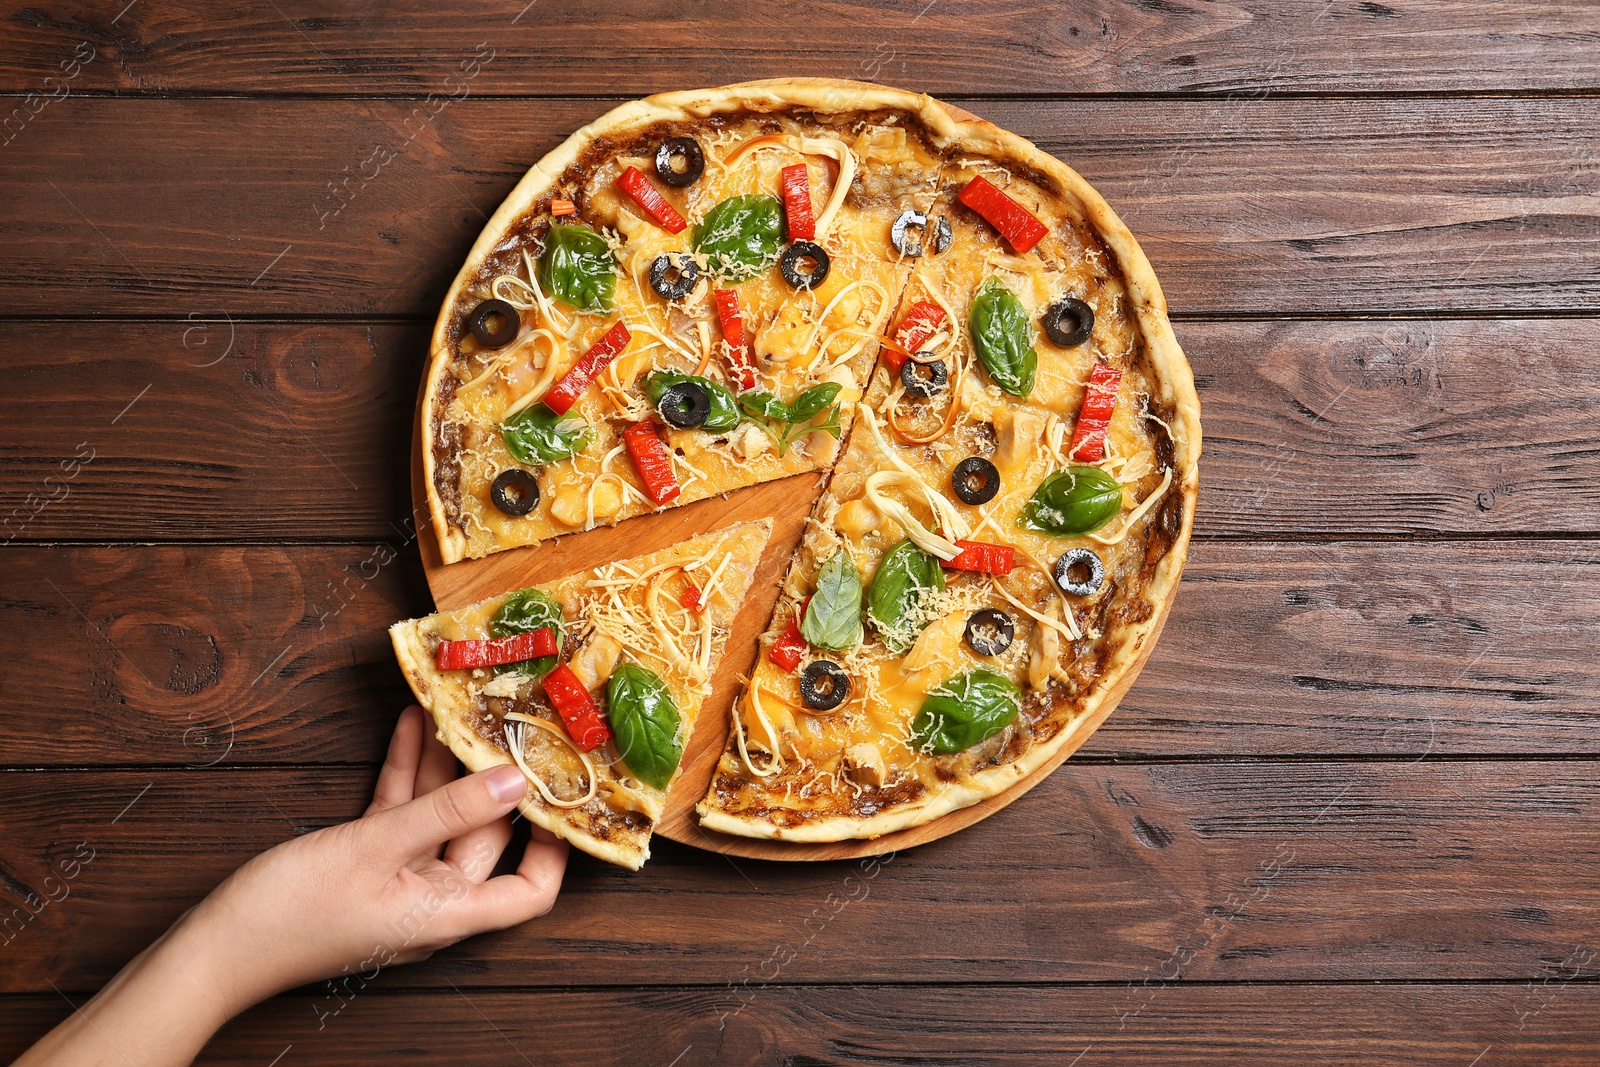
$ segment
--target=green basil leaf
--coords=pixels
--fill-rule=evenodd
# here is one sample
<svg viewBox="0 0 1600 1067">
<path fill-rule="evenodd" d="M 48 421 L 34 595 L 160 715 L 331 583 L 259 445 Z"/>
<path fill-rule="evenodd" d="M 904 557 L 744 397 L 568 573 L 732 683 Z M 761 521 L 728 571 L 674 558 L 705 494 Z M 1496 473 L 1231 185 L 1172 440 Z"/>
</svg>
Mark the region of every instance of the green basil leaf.
<svg viewBox="0 0 1600 1067">
<path fill-rule="evenodd" d="M 1120 512 L 1123 498 L 1122 487 L 1113 477 L 1098 467 L 1076 465 L 1051 475 L 1038 487 L 1017 519 L 1019 528 L 1060 536 L 1075 536 L 1090 533 L 1106 525 Z"/>
<path fill-rule="evenodd" d="M 1033 347 L 1034 337 L 1027 313 L 1020 300 L 996 278 L 990 277 L 980 288 L 971 307 L 969 324 L 974 347 L 990 378 L 1005 392 L 1020 397 L 1027 397 L 1034 386 L 1038 357 Z"/>
<path fill-rule="evenodd" d="M 842 391 L 843 386 L 836 382 L 826 382 L 810 388 L 801 393 L 790 406 L 793 422 L 809 419 L 829 406 Z"/>
<path fill-rule="evenodd" d="M 1021 710 L 1021 691 L 1008 679 L 988 669 L 979 668 L 951 678 L 928 693 L 913 723 L 909 745 L 916 750 L 930 750 L 937 754 L 949 754 L 965 750 L 989 738 L 1009 724 Z"/>
<path fill-rule="evenodd" d="M 631 662 L 620 664 L 611 674 L 607 687 L 607 713 L 620 756 L 634 777 L 658 789 L 665 790 L 681 760 L 683 750 L 680 727 L 681 718 L 670 690 L 662 679 L 652 671 Z"/>
<path fill-rule="evenodd" d="M 777 198 L 769 195 L 742 195 L 725 200 L 714 206 L 693 229 L 693 249 L 707 264 L 709 273 L 724 280 L 734 281 L 750 277 L 771 266 L 778 258 L 783 229 L 781 207 Z"/>
<path fill-rule="evenodd" d="M 520 462 L 532 465 L 544 465 L 576 455 L 594 441 L 594 433 L 590 425 L 574 415 L 559 416 L 543 402 L 531 405 L 502 424 L 501 431 L 506 447 Z"/>
<path fill-rule="evenodd" d="M 816 589 L 807 608 L 800 628 L 802 635 L 809 644 L 834 651 L 847 651 L 862 641 L 861 603 L 863 588 L 860 572 L 847 551 L 842 548 L 823 564 L 818 575 Z"/>
<path fill-rule="evenodd" d="M 547 627 L 553 630 L 559 651 L 564 643 L 564 617 L 561 607 L 549 596 L 537 589 L 527 588 L 518 591 L 507 597 L 489 624 L 489 632 L 496 638 L 512 636 Z M 496 675 L 513 672 L 541 679 L 555 667 L 559 658 L 557 654 L 521 662 L 496 666 Z"/>
<path fill-rule="evenodd" d="M 939 606 L 937 594 L 945 589 L 945 581 L 940 561 L 908 539 L 894 546 L 883 558 L 874 574 L 868 596 L 867 613 L 885 644 L 896 656 L 907 652 L 925 627 L 937 618 Z"/>
<path fill-rule="evenodd" d="M 616 261 L 610 247 L 602 236 L 585 225 L 553 225 L 547 233 L 537 268 L 538 282 L 546 294 L 580 311 L 589 312 L 609 311 L 614 305 L 616 278 Z"/>
<path fill-rule="evenodd" d="M 675 371 L 657 370 L 647 375 L 643 382 L 643 388 L 652 405 L 658 405 L 662 394 L 670 387 L 685 382 L 694 382 L 705 390 L 711 402 L 710 412 L 705 421 L 699 428 L 712 433 L 725 433 L 736 428 L 740 420 L 738 401 L 728 389 L 711 379 Z"/>
<path fill-rule="evenodd" d="M 739 406 L 750 415 L 780 422 L 787 422 L 791 420 L 790 409 L 785 403 L 769 392 L 757 390 L 740 393 L 738 400 Z"/>
</svg>

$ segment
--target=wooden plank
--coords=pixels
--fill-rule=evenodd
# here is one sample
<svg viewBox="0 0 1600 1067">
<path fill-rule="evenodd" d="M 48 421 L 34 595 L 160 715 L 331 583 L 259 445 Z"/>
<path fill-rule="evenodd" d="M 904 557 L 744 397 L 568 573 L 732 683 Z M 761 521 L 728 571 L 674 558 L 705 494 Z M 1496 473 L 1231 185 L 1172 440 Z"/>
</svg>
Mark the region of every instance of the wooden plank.
<svg viewBox="0 0 1600 1067">
<path fill-rule="evenodd" d="M 61 358 L 59 323 L 0 321 L 0 422 L 13 430 L 0 452 L 0 540 L 393 539 L 407 522 L 409 424 L 427 331 L 422 325 L 93 322 L 72 326 L 74 359 Z M 1181 323 L 1177 333 L 1196 371 L 1204 412 L 1205 439 L 1197 536 L 1303 537 L 1307 535 L 1582 533 L 1600 528 L 1600 453 L 1590 439 L 1588 413 L 1600 406 L 1600 371 L 1589 354 L 1600 345 L 1600 319 Z M 93 452 L 67 480 L 61 464 Z"/>
<path fill-rule="evenodd" d="M 1039 93 L 1572 89 L 1600 83 L 1594 21 L 1581 6 L 1555 2 L 1495 3 L 1336 0 L 1320 5 L 1277 5 L 1256 0 L 1226 7 L 1181 3 L 1037 3 L 1009 0 L 934 5 L 921 0 L 866 6 L 824 2 L 786 4 L 752 20 L 744 6 L 720 0 L 685 8 L 671 3 L 547 5 L 402 2 L 385 6 L 381 15 L 302 2 L 137 6 L 131 10 L 78 0 L 44 9 L 10 0 L 0 10 L 10 34 L 0 84 L 10 91 L 61 91 L 40 81 L 86 40 L 95 56 L 68 85 L 73 91 L 192 92 L 450 93 L 460 91 L 464 58 L 493 55 L 467 84 L 474 93 L 545 96 L 555 93 L 645 93 L 800 73 L 882 81 L 936 92 Z"/>
<path fill-rule="evenodd" d="M 1170 983 L 1140 987 L 848 986 L 765 986 L 736 1001 L 721 989 L 663 989 L 478 991 L 426 996 L 385 995 L 386 977 L 320 997 L 304 994 L 276 998 L 226 1027 L 197 1064 L 267 1063 L 290 1048 L 283 1061 L 387 1065 L 427 1049 L 461 1067 L 496 1067 L 524 1061 L 551 1067 L 604 1063 L 668 1065 L 676 1054 L 687 1064 L 876 1064 L 908 1062 L 1063 1065 L 1082 1055 L 1082 1064 L 1176 1065 L 1397 1062 L 1435 1067 L 1461 1067 L 1481 1055 L 1481 1064 L 1588 1065 L 1600 1033 L 1595 1020 L 1593 985 L 1576 982 L 1553 961 L 1548 975 L 1527 982 L 1475 985 L 1297 985 L 1213 986 Z M 0 1056 L 12 1057 L 70 1010 L 51 995 L 0 998 Z"/>
<path fill-rule="evenodd" d="M 1322 762 L 1088 766 L 1069 762 L 1042 785 L 977 827 L 894 857 L 837 864 L 789 864 L 729 859 L 663 841 L 642 874 L 574 856 L 563 895 L 550 916 L 512 932 L 473 940 L 385 978 L 385 986 L 610 986 L 638 981 L 640 960 L 650 960 L 650 979 L 675 985 L 756 982 L 780 965 L 783 982 L 1137 982 L 1176 966 L 1195 980 L 1533 979 L 1579 946 L 1600 945 L 1600 887 L 1591 873 L 1600 857 L 1600 765 L 1591 760 L 1421 763 Z M 94 854 L 29 921 L 15 920 L 0 986 L 6 992 L 92 989 L 244 858 L 273 842 L 360 812 L 374 776 L 354 768 L 233 771 L 13 771 L 1 776 L 0 832 L 7 843 L 7 908 L 50 889 L 43 880 L 82 847 Z"/>
<path fill-rule="evenodd" d="M 1600 612 L 1594 597 L 1600 546 L 1578 541 L 1483 544 L 1197 544 L 1166 632 L 1130 695 L 1083 750 L 1084 757 L 1264 757 L 1294 755 L 1596 754 L 1600 672 L 1592 654 L 1600 635 Z M 10 703 L 0 722 L 0 751 L 10 765 L 162 764 L 176 766 L 377 761 L 398 709 L 409 700 L 384 632 L 389 623 L 430 609 L 410 548 L 394 545 L 251 547 L 144 546 L 12 547 L 0 552 L 0 627 L 30 634 L 30 654 L 0 668 Z M 681 539 L 687 531 L 661 526 L 641 551 Z M 561 551 L 529 581 L 569 571 Z M 766 611 L 772 590 L 752 595 L 752 615 Z M 726 679 L 748 669 L 731 660 Z M 754 656 L 748 642 L 729 656 Z"/>
<path fill-rule="evenodd" d="M 1121 213 L 1147 249 L 1174 309 L 1186 316 L 1241 312 L 1289 316 L 1398 310 L 1592 310 L 1600 306 L 1600 201 L 1589 173 L 1599 144 L 1589 99 L 1238 100 L 966 100 L 970 109 L 1041 144 L 1083 172 Z M 12 253 L 0 267 L 0 294 L 9 313 L 76 316 L 85 304 L 100 313 L 432 314 L 482 222 L 531 163 L 606 106 L 594 100 L 510 101 L 128 100 L 73 97 L 54 103 L 7 148 L 0 213 Z"/>
</svg>

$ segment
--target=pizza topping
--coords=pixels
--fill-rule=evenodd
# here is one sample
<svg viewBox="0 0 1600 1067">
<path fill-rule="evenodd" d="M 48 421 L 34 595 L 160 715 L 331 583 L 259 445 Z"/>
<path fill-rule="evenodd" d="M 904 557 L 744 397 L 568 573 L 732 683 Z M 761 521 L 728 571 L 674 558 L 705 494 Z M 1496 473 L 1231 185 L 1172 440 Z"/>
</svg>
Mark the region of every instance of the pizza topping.
<svg viewBox="0 0 1600 1067">
<path fill-rule="evenodd" d="M 621 434 L 630 459 L 644 486 L 646 493 L 658 507 L 680 496 L 681 490 L 673 470 L 671 460 L 653 422 L 645 421 L 631 425 Z"/>
<path fill-rule="evenodd" d="M 713 276 L 732 281 L 748 278 L 768 268 L 778 259 L 782 233 L 781 208 L 776 196 L 751 194 L 729 198 L 715 205 L 693 229 L 693 250 L 706 262 Z"/>
<path fill-rule="evenodd" d="M 827 660 L 815 660 L 802 672 L 799 684 L 801 698 L 808 708 L 819 711 L 830 711 L 838 707 L 848 696 L 851 690 L 850 676 L 839 665 Z"/>
<path fill-rule="evenodd" d="M 537 281 L 542 290 L 557 300 L 583 312 L 597 313 L 610 310 L 614 306 L 617 261 L 607 240 L 589 227 L 578 224 L 551 225 L 538 262 Z"/>
<path fill-rule="evenodd" d="M 546 394 L 543 403 L 558 415 L 565 414 L 601 373 L 627 346 L 631 337 L 626 324 L 619 319 L 567 372 Z"/>
<path fill-rule="evenodd" d="M 593 690 L 605 684 L 614 669 L 622 651 L 622 645 L 607 633 L 595 632 L 573 654 L 568 664 L 586 689 Z"/>
<path fill-rule="evenodd" d="M 1064 297 L 1049 306 L 1042 317 L 1042 325 L 1051 342 L 1060 347 L 1075 347 L 1087 341 L 1092 334 L 1095 320 L 1093 308 L 1082 300 L 1070 297 Z"/>
<path fill-rule="evenodd" d="M 830 268 L 830 260 L 827 252 L 819 245 L 808 240 L 801 240 L 793 243 L 783 254 L 779 262 L 780 274 L 791 287 L 803 291 L 810 291 L 820 286 L 827 278 Z"/>
<path fill-rule="evenodd" d="M 876 788 L 882 787 L 888 779 L 888 770 L 882 753 L 878 746 L 869 742 L 858 742 L 847 747 L 843 754 L 843 761 L 846 771 L 850 778 L 861 785 Z"/>
<path fill-rule="evenodd" d="M 891 240 L 898 253 L 909 258 L 921 257 L 924 249 L 921 240 L 912 238 L 907 231 L 913 226 L 927 235 L 929 220 L 925 213 L 909 208 L 897 217 L 891 228 Z M 933 228 L 929 241 L 929 250 L 935 254 L 941 254 L 948 248 L 953 238 L 953 231 L 947 218 L 941 216 L 933 219 Z"/>
<path fill-rule="evenodd" d="M 502 727 L 506 743 L 514 761 L 527 779 L 532 782 L 546 802 L 557 808 L 570 809 L 584 806 L 597 795 L 597 775 L 592 764 L 584 751 L 578 747 L 552 723 L 546 720 L 515 712 L 508 712 Z M 528 727 L 534 727 L 555 737 L 577 755 L 588 778 L 589 786 L 583 795 L 571 800 L 563 800 L 555 796 L 528 764 L 525 752 L 529 736 Z"/>
<path fill-rule="evenodd" d="M 610 677 L 607 689 L 608 716 L 616 736 L 618 752 L 633 776 L 657 789 L 665 790 L 682 758 L 682 720 L 671 691 L 660 676 L 637 664 L 628 662 L 620 665 Z"/>
<path fill-rule="evenodd" d="M 700 276 L 699 266 L 691 255 L 683 253 L 670 253 L 656 256 L 649 269 L 649 282 L 653 290 L 664 299 L 670 301 L 680 300 L 689 295 L 698 283 Z"/>
<path fill-rule="evenodd" d="M 616 185 L 632 199 L 655 223 L 668 232 L 674 234 L 682 232 L 687 226 L 686 220 L 661 193 L 636 167 L 628 166 L 616 180 Z"/>
<path fill-rule="evenodd" d="M 594 432 L 587 422 L 575 416 L 567 417 L 558 414 L 545 404 L 536 402 L 505 421 L 500 428 L 507 450 L 519 461 L 532 465 L 546 465 L 572 456 L 584 450 L 594 439 Z"/>
<path fill-rule="evenodd" d="M 555 649 L 528 659 L 504 665 L 504 669 L 497 668 L 496 673 L 515 673 L 536 678 L 545 676 L 557 664 L 557 654 L 565 639 L 564 615 L 560 606 L 546 594 L 536 588 L 527 588 L 511 594 L 504 600 L 489 624 L 491 636 L 499 638 L 532 633 L 542 630 L 550 630 L 555 640 Z"/>
<path fill-rule="evenodd" d="M 1123 498 L 1122 486 L 1108 473 L 1098 467 L 1072 466 L 1047 477 L 1036 490 L 1016 521 L 1020 528 L 1057 536 L 1076 536 L 1091 533 L 1109 523 L 1120 512 Z"/>
<path fill-rule="evenodd" d="M 889 365 L 891 370 L 898 371 L 902 363 L 913 353 L 921 351 L 936 335 L 946 319 L 946 313 L 937 303 L 921 301 L 912 305 L 895 329 L 893 341 L 898 348 L 886 347 L 883 356 L 884 362 Z"/>
<path fill-rule="evenodd" d="M 490 499 L 497 509 L 509 516 L 518 517 L 525 515 L 536 507 L 541 496 L 537 480 L 529 473 L 520 469 L 514 468 L 502 472 L 490 486 Z"/>
<path fill-rule="evenodd" d="M 1001 575 L 1009 574 L 1014 566 L 1015 551 L 1011 546 L 982 542 L 962 540 L 955 542 L 961 550 L 959 555 L 944 561 L 943 565 L 951 569 Z"/>
<path fill-rule="evenodd" d="M 985 668 L 977 668 L 948 680 L 929 692 L 912 724 L 912 733 L 908 743 L 913 749 L 938 754 L 952 754 L 979 744 L 1008 725 L 1020 713 L 1021 693 L 1017 686 L 1005 677 Z"/>
<path fill-rule="evenodd" d="M 992 381 L 1004 392 L 1025 399 L 1033 390 L 1037 369 L 1037 354 L 1033 347 L 1033 335 L 1026 311 L 1021 301 L 998 278 L 990 277 L 980 287 L 971 307 L 969 322 L 974 349 Z"/>
<path fill-rule="evenodd" d="M 996 496 L 1001 485 L 1000 473 L 994 464 L 983 457 L 973 456 L 959 462 L 951 473 L 952 489 L 959 500 L 966 504 L 975 506 L 987 503 Z"/>
<path fill-rule="evenodd" d="M 574 201 L 566 199 L 553 198 L 550 205 L 550 214 L 554 218 L 576 215 L 577 207 Z"/>
<path fill-rule="evenodd" d="M 1097 362 L 1092 370 L 1067 454 L 1069 459 L 1083 463 L 1098 463 L 1104 458 L 1107 433 L 1114 410 L 1122 371 Z"/>
<path fill-rule="evenodd" d="M 861 612 L 863 590 L 862 575 L 848 552 L 842 548 L 822 564 L 817 578 L 815 591 L 804 609 L 800 632 L 807 644 L 834 651 L 847 651 L 861 642 L 863 635 Z"/>
<path fill-rule="evenodd" d="M 709 378 L 684 374 L 678 371 L 658 370 L 647 374 L 642 383 L 646 396 L 668 422 L 676 426 L 686 427 L 691 424 L 677 422 L 670 408 L 683 411 L 683 400 L 679 396 L 674 403 L 668 401 L 668 396 L 681 385 L 704 395 L 706 402 L 705 414 L 693 425 L 710 433 L 728 433 L 739 425 L 740 417 L 738 403 L 734 395 L 723 386 Z M 690 402 L 698 405 L 698 399 Z"/>
<path fill-rule="evenodd" d="M 790 619 L 784 631 L 768 650 L 768 658 L 786 673 L 793 673 L 798 666 L 807 648 L 805 640 L 801 634 L 797 614 Z"/>
<path fill-rule="evenodd" d="M 731 381 L 741 390 L 753 389 L 756 381 L 753 363 L 746 342 L 737 290 L 722 288 L 713 290 L 713 297 L 727 350 L 728 371 Z"/>
<path fill-rule="evenodd" d="M 685 588 L 680 598 L 680 602 L 685 609 L 698 616 L 704 614 L 706 606 L 703 590 L 691 579 L 685 574 Z"/>
<path fill-rule="evenodd" d="M 521 322 L 517 309 L 508 302 L 500 299 L 490 299 L 478 304 L 468 317 L 467 326 L 480 345 L 492 349 L 501 348 L 515 340 L 520 330 Z"/>
<path fill-rule="evenodd" d="M 1057 560 L 1053 570 L 1054 580 L 1064 593 L 1080 597 L 1089 597 L 1098 592 L 1104 580 L 1105 572 L 1103 563 L 1095 552 L 1087 548 L 1073 548 L 1062 554 Z"/>
<path fill-rule="evenodd" d="M 702 148 L 696 140 L 688 137 L 674 137 L 666 140 L 658 147 L 654 160 L 654 166 L 658 177 L 668 185 L 680 188 L 690 186 L 701 177 L 705 168 L 705 158 Z"/>
<path fill-rule="evenodd" d="M 816 227 L 812 209 L 812 202 L 808 168 L 804 162 L 783 168 L 781 172 L 781 185 L 788 236 L 791 241 L 812 241 L 816 235 Z"/>
<path fill-rule="evenodd" d="M 748 391 L 738 398 L 739 405 L 772 440 L 780 457 L 795 440 L 813 432 L 824 432 L 837 439 L 841 432 L 839 405 L 835 402 L 843 387 L 840 382 L 822 382 L 804 391 L 790 405 L 766 391 Z"/>
<path fill-rule="evenodd" d="M 943 359 L 936 359 L 926 362 L 913 358 L 905 361 L 900 368 L 900 378 L 906 394 L 913 397 L 924 399 L 930 398 L 945 389 L 948 384 L 948 373 Z"/>
<path fill-rule="evenodd" d="M 833 218 L 839 210 L 853 183 L 857 167 L 855 155 L 847 144 L 835 137 L 810 138 L 804 136 L 799 144 L 803 153 L 827 155 L 837 161 L 839 169 L 830 198 L 815 223 L 815 240 L 823 240 L 829 232 Z"/>
<path fill-rule="evenodd" d="M 957 196 L 959 201 L 976 212 L 997 229 L 1017 254 L 1029 252 L 1048 232 L 1047 227 L 1025 208 L 981 175 L 973 177 Z"/>
<path fill-rule="evenodd" d="M 611 734 L 586 688 L 567 664 L 560 664 L 553 668 L 543 679 L 545 694 L 560 715 L 574 743 L 581 751 L 588 752 L 611 739 Z"/>
<path fill-rule="evenodd" d="M 964 638 L 968 646 L 979 655 L 988 657 L 1000 655 L 1010 647 L 1014 639 L 1015 625 L 1011 616 L 994 608 L 986 608 L 975 612 L 968 618 L 964 632 Z"/>
<path fill-rule="evenodd" d="M 711 411 L 711 400 L 708 391 L 695 381 L 686 380 L 665 388 L 656 401 L 657 409 L 668 423 L 679 428 L 698 428 L 704 424 Z"/>
<path fill-rule="evenodd" d="M 897 656 L 906 652 L 925 628 L 938 616 L 940 596 L 945 588 L 945 580 L 938 558 L 922 550 L 913 540 L 907 539 L 896 544 L 883 558 L 873 576 L 868 596 L 867 614 L 887 648 Z"/>
<path fill-rule="evenodd" d="M 1121 542 L 1141 519 L 1147 514 L 1164 495 L 1171 484 L 1173 477 L 1173 469 L 1167 468 L 1161 483 L 1152 493 L 1129 514 L 1120 531 L 1114 535 L 1104 535 L 1092 532 L 1088 535 L 1091 539 L 1106 545 L 1114 545 Z"/>
<path fill-rule="evenodd" d="M 557 646 L 554 631 L 549 628 L 540 629 L 507 637 L 485 640 L 447 640 L 440 643 L 436 652 L 436 665 L 439 670 L 477 669 L 520 662 L 557 654 Z"/>
</svg>

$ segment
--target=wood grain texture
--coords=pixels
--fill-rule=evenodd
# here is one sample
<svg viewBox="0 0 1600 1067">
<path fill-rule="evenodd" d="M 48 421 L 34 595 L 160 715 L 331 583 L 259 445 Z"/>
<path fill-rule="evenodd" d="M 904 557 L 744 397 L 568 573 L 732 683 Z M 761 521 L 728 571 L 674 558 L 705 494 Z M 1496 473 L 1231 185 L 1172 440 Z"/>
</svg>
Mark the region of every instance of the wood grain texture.
<svg viewBox="0 0 1600 1067">
<path fill-rule="evenodd" d="M 427 335 L 422 325 L 178 322 L 96 322 L 72 326 L 72 360 L 61 358 L 62 324 L 0 320 L 0 420 L 10 431 L 0 454 L 0 540 L 395 540 L 411 530 L 406 466 L 410 418 Z M 1196 536 L 1302 537 L 1307 535 L 1584 533 L 1600 528 L 1600 450 L 1592 441 L 1588 414 L 1600 406 L 1600 372 L 1589 353 L 1600 347 L 1600 319 L 1425 320 L 1421 321 L 1189 322 L 1176 327 L 1204 398 L 1206 438 Z M 61 488 L 62 462 L 93 449 L 95 457 Z M 539 551 L 554 564 L 564 564 L 560 540 Z"/>
<path fill-rule="evenodd" d="M 959 104 L 1030 139 L 1082 172 L 1120 213 L 1150 256 L 1172 308 L 1187 317 L 1236 312 L 1290 316 L 1425 310 L 1595 310 L 1600 307 L 1600 201 L 1593 165 L 1600 142 L 1589 99 L 1359 100 L 956 100 Z M 609 105 L 597 100 L 505 101 L 68 99 L 53 103 L 8 147 L 0 180 L 0 224 L 10 236 L 10 255 L 0 266 L 0 295 L 9 314 L 76 315 L 80 302 L 105 313 L 400 314 L 431 317 L 474 236 L 529 164 Z"/>
<path fill-rule="evenodd" d="M 1591 873 L 1600 857 L 1600 763 L 1589 761 L 1143 765 L 1086 766 L 1070 760 L 1046 782 L 976 828 L 895 856 L 830 864 L 782 864 L 724 857 L 662 841 L 646 872 L 632 874 L 574 854 L 561 898 L 547 917 L 508 932 L 480 937 L 385 976 L 386 987 L 607 986 L 637 983 L 643 959 L 652 983 L 721 985 L 770 976 L 777 960 L 785 983 L 1140 981 L 1183 958 L 1184 977 L 1200 980 L 1532 979 L 1580 946 L 1600 946 L 1600 887 Z M 374 775 L 350 768 L 196 771 L 13 771 L 0 776 L 0 834 L 7 843 L 5 906 L 14 915 L 0 987 L 10 993 L 93 989 L 238 863 L 269 844 L 360 812 Z M 81 845 L 94 853 L 73 879 L 45 883 Z M 26 893 L 60 895 L 67 894 L 24 922 Z"/>
<path fill-rule="evenodd" d="M 1474 985 L 1244 985 L 1055 986 L 1001 989 L 981 986 L 764 987 L 733 1000 L 725 989 L 624 988 L 612 990 L 447 991 L 442 995 L 387 995 L 388 976 L 332 993 L 281 996 L 227 1026 L 197 1064 L 267 1064 L 291 1046 L 283 1061 L 367 1065 L 446 1059 L 460 1067 L 500 1067 L 525 1061 L 547 1067 L 604 1063 L 668 1067 L 675 1055 L 695 1065 L 881 1065 L 888 1062 L 1063 1066 L 1082 1054 L 1081 1064 L 1280 1067 L 1284 1062 L 1417 1064 L 1426 1067 L 1461 1067 L 1491 1048 L 1479 1066 L 1526 1062 L 1552 1067 L 1588 1065 L 1599 1037 L 1593 984 L 1576 981 L 1553 960 L 1549 973 L 1529 982 Z M 53 994 L 0 998 L 0 1057 L 11 1057 L 70 1010 Z"/>
<path fill-rule="evenodd" d="M 1084 757 L 1193 758 L 1340 755 L 1598 754 L 1600 741 L 1592 725 L 1600 711 L 1600 611 L 1594 597 L 1600 545 L 1576 541 L 1467 544 L 1201 544 L 1194 546 L 1169 626 L 1137 685 L 1083 751 Z M 410 547 L 393 543 L 328 546 L 14 546 L 0 551 L 0 627 L 29 634 L 30 655 L 0 662 L 8 713 L 0 718 L 0 757 L 10 766 L 152 764 L 377 762 L 399 709 L 409 698 L 384 632 L 388 624 L 432 609 Z M 729 647 L 719 691 L 722 708 L 756 653 L 749 639 Z M 753 629 L 766 619 L 783 569 L 772 563 L 745 605 Z M 641 550 L 676 542 L 691 532 L 664 524 L 640 540 Z M 554 561 L 531 582 L 575 569 Z"/>
<path fill-rule="evenodd" d="M 659 0 L 629 6 L 625 31 L 607 4 L 391 3 L 380 11 L 307 1 L 140 5 L 129 11 L 76 0 L 42 9 L 23 0 L 8 0 L 0 12 L 9 32 L 0 88 L 32 91 L 80 41 L 89 40 L 99 53 L 72 84 L 76 91 L 229 93 L 265 92 L 413 94 L 454 92 L 459 60 L 484 41 L 496 55 L 470 83 L 475 93 L 544 96 L 565 93 L 641 94 L 797 73 L 903 84 L 935 93 L 1074 93 L 1571 89 L 1600 85 L 1596 27 L 1579 5 L 1551 2 L 1481 3 L 1410 0 L 1283 5 L 1264 0 L 1216 4 L 1011 0 L 934 4 L 919 0 L 870 5 L 824 2 L 783 4 L 752 20 L 746 7 L 724 0 L 685 6 Z M 614 46 L 626 39 L 625 63 Z"/>
</svg>

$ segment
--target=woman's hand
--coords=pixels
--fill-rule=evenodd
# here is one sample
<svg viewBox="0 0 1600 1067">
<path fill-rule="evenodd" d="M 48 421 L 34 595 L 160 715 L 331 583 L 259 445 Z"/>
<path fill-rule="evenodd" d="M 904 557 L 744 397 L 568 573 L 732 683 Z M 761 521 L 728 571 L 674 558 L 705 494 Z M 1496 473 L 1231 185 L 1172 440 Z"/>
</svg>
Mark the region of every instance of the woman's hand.
<svg viewBox="0 0 1600 1067">
<path fill-rule="evenodd" d="M 455 758 L 435 737 L 425 714 L 413 705 L 399 719 L 371 805 L 363 817 L 288 841 L 247 862 L 114 979 L 110 985 L 17 1062 L 21 1064 L 177 1064 L 188 1063 L 218 1026 L 250 1004 L 288 988 L 348 972 L 369 980 L 388 963 L 415 961 L 473 934 L 514 925 L 546 913 L 556 901 L 568 846 L 537 827 L 515 873 L 489 877 L 512 834 L 509 814 L 526 793 L 527 781 L 513 764 L 458 779 Z"/>
</svg>

